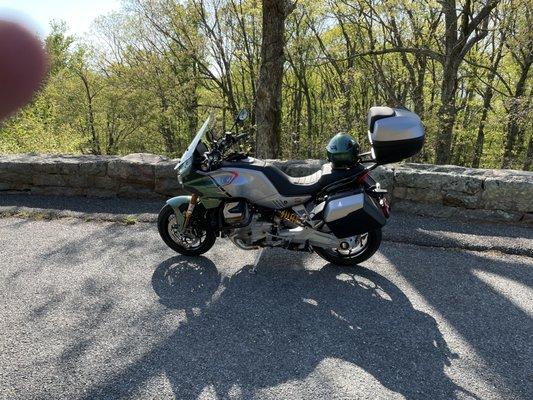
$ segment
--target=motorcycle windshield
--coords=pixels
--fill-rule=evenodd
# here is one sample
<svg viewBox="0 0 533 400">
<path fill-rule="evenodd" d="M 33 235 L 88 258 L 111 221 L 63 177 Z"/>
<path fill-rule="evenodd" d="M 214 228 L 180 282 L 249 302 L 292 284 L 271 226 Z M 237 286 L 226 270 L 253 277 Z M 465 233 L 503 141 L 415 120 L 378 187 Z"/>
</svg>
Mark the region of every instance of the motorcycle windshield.
<svg viewBox="0 0 533 400">
<path fill-rule="evenodd" d="M 194 151 L 195 151 L 198 145 L 204 138 L 210 126 L 213 119 L 211 114 L 205 121 L 204 123 L 197 133 L 195 137 L 190 144 L 180 159 L 180 162 L 176 165 L 175 170 L 178 170 L 178 174 L 185 175 L 189 173 L 192 167 Z"/>
</svg>

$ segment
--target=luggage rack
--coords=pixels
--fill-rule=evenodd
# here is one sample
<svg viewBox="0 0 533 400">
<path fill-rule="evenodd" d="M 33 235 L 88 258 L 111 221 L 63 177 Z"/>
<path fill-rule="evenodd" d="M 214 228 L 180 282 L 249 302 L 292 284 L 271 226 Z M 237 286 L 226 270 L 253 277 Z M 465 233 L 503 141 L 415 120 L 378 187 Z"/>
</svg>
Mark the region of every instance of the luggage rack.
<svg viewBox="0 0 533 400">
<path fill-rule="evenodd" d="M 361 163 L 375 163 L 378 161 L 372 156 L 372 152 L 370 150 L 369 152 L 361 153 L 358 155 L 360 164 Z M 363 157 L 371 157 L 367 159 L 366 159 Z M 372 168 L 373 169 L 376 167 Z"/>
<path fill-rule="evenodd" d="M 373 164 L 365 168 L 359 173 L 354 176 L 342 179 L 338 181 L 326 186 L 317 193 L 316 197 L 318 200 L 322 199 L 331 192 L 339 189 L 345 186 L 350 186 L 354 184 L 361 185 L 369 175 L 369 172 L 376 168 L 379 164 L 374 161 L 376 160 L 369 160 L 360 162 L 373 162 Z"/>
</svg>

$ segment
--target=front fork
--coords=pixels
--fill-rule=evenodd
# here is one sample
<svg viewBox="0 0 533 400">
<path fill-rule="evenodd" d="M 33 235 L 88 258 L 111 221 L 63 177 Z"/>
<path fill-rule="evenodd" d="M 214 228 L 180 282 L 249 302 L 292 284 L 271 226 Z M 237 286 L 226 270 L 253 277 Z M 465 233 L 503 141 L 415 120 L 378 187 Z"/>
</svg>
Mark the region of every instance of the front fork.
<svg viewBox="0 0 533 400">
<path fill-rule="evenodd" d="M 185 214 L 184 223 L 183 222 L 182 232 L 186 230 L 188 226 L 193 213 L 196 205 L 198 204 L 199 200 L 199 196 L 195 194 L 194 193 L 191 197 L 187 210 Z"/>
</svg>

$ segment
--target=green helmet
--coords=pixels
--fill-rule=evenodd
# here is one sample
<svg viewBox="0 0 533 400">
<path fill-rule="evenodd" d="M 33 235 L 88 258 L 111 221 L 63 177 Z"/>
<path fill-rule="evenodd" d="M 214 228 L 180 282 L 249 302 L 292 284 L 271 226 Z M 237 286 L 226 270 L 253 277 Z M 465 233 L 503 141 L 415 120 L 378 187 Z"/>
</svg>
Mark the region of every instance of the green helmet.
<svg viewBox="0 0 533 400">
<path fill-rule="evenodd" d="M 350 167 L 356 163 L 360 148 L 358 143 L 349 135 L 341 132 L 334 136 L 330 141 L 326 148 L 327 152 L 328 160 L 332 163 L 334 168 L 343 168 Z"/>
</svg>

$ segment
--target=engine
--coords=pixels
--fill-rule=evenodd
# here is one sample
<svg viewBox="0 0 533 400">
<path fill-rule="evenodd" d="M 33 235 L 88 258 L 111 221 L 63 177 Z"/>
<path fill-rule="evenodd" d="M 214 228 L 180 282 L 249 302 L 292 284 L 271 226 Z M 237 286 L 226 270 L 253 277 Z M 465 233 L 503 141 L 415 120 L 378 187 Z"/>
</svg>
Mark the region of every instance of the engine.
<svg viewBox="0 0 533 400">
<path fill-rule="evenodd" d="M 302 227 L 302 218 L 291 209 L 279 210 L 263 210 L 257 209 L 244 200 L 226 203 L 223 208 L 223 219 L 227 236 L 239 247 L 247 250 L 257 248 L 261 246 L 275 247 L 279 246 L 286 247 L 291 247 L 291 241 L 284 233 L 293 228 Z M 303 247 L 298 244 L 298 248 Z"/>
<path fill-rule="evenodd" d="M 251 223 L 245 227 L 234 229 L 229 236 L 230 238 L 237 246 L 247 250 L 257 248 L 259 244 L 265 244 L 267 238 L 271 235 L 275 228 L 273 222 L 262 221 L 259 214 L 254 214 L 252 217 Z"/>
<path fill-rule="evenodd" d="M 243 226 L 249 224 L 250 220 L 250 215 L 251 211 L 249 206 L 247 202 L 243 200 L 239 201 L 224 203 L 223 212 L 223 219 L 226 226 L 234 227 Z"/>
<path fill-rule="evenodd" d="M 273 226 L 272 222 L 262 220 L 261 215 L 245 200 L 230 202 L 225 203 L 222 210 L 223 230 L 230 239 L 239 247 L 245 249 L 252 249 L 257 248 L 257 244 L 265 240 L 268 232 L 269 233 L 273 230 Z"/>
</svg>

